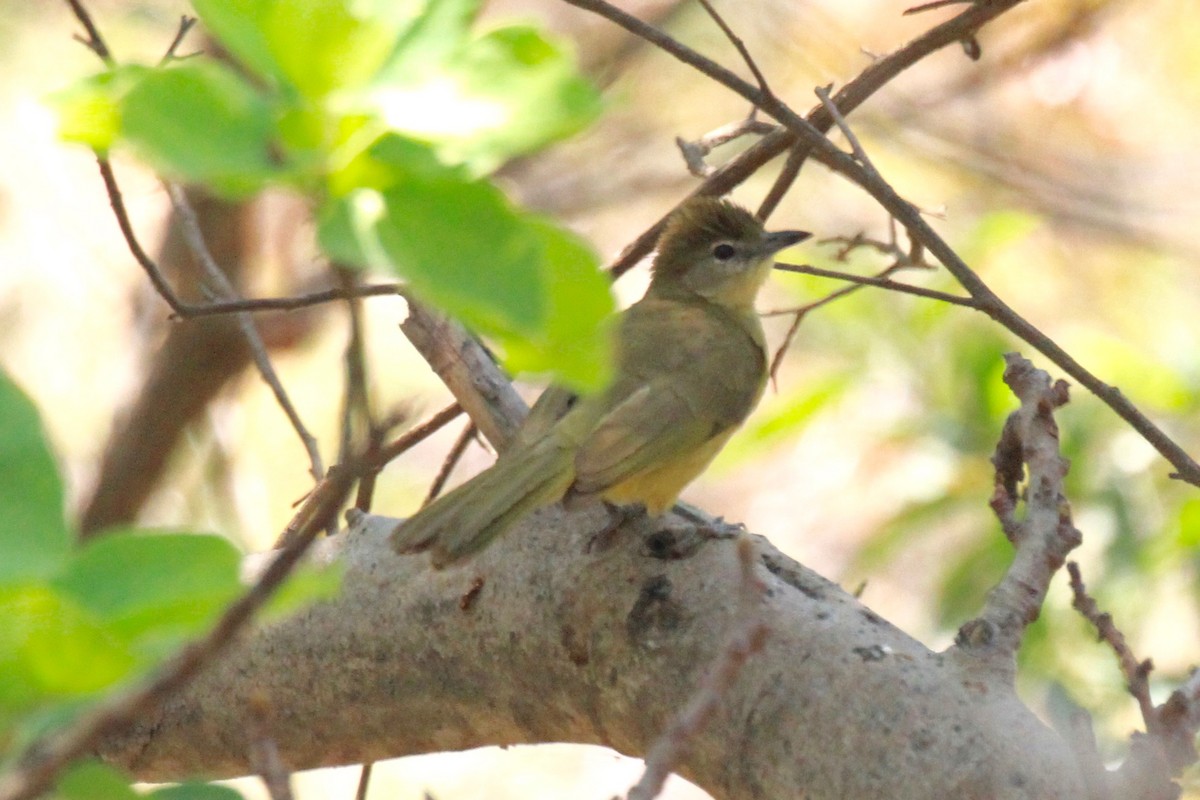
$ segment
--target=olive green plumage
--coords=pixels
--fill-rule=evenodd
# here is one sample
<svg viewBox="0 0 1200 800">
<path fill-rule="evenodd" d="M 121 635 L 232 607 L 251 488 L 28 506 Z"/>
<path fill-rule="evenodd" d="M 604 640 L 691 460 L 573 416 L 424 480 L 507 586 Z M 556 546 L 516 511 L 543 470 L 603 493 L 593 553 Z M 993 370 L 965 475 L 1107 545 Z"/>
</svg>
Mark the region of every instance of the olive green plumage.
<svg viewBox="0 0 1200 800">
<path fill-rule="evenodd" d="M 545 393 L 511 447 L 489 468 L 396 527 L 392 543 L 400 553 L 431 549 L 435 566 L 443 566 L 480 550 L 532 510 L 559 500 L 575 503 L 597 498 L 619 503 L 640 503 L 654 516 L 671 506 L 682 489 L 705 468 L 759 400 L 768 374 L 762 329 L 753 307 L 754 297 L 770 270 L 774 253 L 809 236 L 796 230 L 768 234 L 749 212 L 726 201 L 699 197 L 684 204 L 664 229 L 646 296 L 621 314 L 616 333 L 616 377 L 605 391 L 572 402 L 569 393 L 553 388 Z"/>
</svg>

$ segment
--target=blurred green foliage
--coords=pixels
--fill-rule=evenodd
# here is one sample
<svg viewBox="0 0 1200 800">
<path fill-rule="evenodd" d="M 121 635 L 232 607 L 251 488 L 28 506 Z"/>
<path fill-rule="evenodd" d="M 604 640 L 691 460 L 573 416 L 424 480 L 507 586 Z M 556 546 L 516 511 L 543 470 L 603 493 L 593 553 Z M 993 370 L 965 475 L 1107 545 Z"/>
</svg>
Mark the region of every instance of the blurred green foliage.
<svg viewBox="0 0 1200 800">
<path fill-rule="evenodd" d="M 511 369 L 555 373 L 560 381 L 585 391 L 601 388 L 609 378 L 611 295 L 591 249 L 555 224 L 512 206 L 483 176 L 508 160 L 579 130 L 599 114 L 599 94 L 577 74 L 569 51 L 529 25 L 509 25 L 475 35 L 471 30 L 480 0 L 195 0 L 196 11 L 206 27 L 244 69 L 196 57 L 155 68 L 121 64 L 58 94 L 62 137 L 102 152 L 125 146 L 162 174 L 231 195 L 246 195 L 273 185 L 290 186 L 313 198 L 321 224 L 319 239 L 327 255 L 344 264 L 390 272 L 407 281 L 412 291 L 497 342 Z"/>
<path fill-rule="evenodd" d="M 75 548 L 64 520 L 61 482 L 35 407 L 17 386 L 0 373 L 0 494 L 4 525 L 0 525 L 0 645 L 0 766 L 9 762 L 28 742 L 68 723 L 98 699 L 147 673 L 189 639 L 203 633 L 243 588 L 239 578 L 240 553 L 223 537 L 194 533 L 156 533 L 144 530 L 110 531 Z M 341 580 L 338 569 L 300 568 L 264 616 L 275 617 L 337 592 Z M 60 791 L 66 797 L 121 797 L 129 782 L 111 776 L 108 768 L 83 766 L 65 778 Z M 217 797 L 200 789 L 186 789 L 182 797 Z"/>
</svg>

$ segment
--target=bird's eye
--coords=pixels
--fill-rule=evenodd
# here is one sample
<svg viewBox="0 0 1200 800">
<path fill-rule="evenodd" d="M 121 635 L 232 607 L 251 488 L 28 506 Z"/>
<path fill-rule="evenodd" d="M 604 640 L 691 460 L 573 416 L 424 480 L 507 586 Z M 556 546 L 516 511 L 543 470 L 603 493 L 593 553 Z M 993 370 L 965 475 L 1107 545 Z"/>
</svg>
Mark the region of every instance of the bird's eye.
<svg viewBox="0 0 1200 800">
<path fill-rule="evenodd" d="M 735 248 L 731 245 L 727 243 L 719 243 L 713 248 L 712 253 L 715 258 L 719 261 L 727 261 L 735 255 Z"/>
</svg>

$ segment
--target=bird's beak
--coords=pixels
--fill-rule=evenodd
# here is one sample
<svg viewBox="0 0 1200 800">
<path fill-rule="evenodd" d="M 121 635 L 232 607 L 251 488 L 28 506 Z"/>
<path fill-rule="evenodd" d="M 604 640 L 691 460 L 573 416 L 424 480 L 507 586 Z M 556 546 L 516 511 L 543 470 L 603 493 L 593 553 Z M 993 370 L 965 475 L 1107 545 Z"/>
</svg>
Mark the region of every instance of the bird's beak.
<svg viewBox="0 0 1200 800">
<path fill-rule="evenodd" d="M 763 256 L 768 256 L 804 241 L 812 236 L 811 232 L 795 230 L 768 232 L 762 236 L 760 247 Z"/>
</svg>

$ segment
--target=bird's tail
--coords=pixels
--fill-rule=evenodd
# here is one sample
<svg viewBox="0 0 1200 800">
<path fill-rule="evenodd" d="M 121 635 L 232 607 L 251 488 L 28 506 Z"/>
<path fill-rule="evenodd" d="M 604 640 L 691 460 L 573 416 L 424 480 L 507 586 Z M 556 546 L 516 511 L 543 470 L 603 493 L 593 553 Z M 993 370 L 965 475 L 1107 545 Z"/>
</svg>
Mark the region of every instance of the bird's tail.
<svg viewBox="0 0 1200 800">
<path fill-rule="evenodd" d="M 393 547 L 400 554 L 431 550 L 433 565 L 439 568 L 479 551 L 528 513 L 561 498 L 575 477 L 573 452 L 550 436 L 530 444 L 518 446 L 503 454 L 493 466 L 427 506 L 398 526 L 390 536 Z"/>
</svg>

